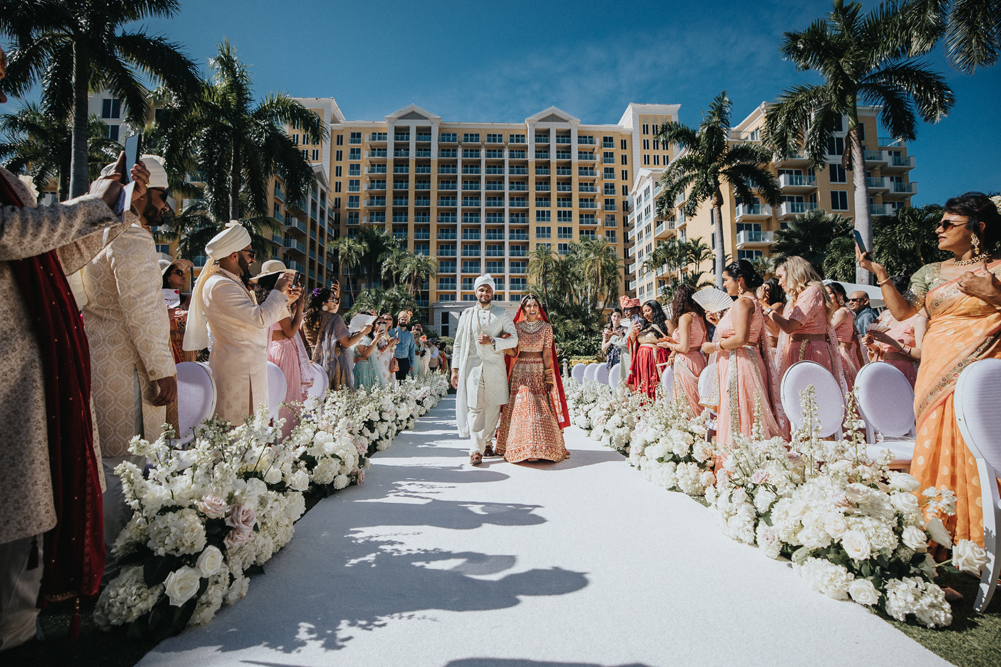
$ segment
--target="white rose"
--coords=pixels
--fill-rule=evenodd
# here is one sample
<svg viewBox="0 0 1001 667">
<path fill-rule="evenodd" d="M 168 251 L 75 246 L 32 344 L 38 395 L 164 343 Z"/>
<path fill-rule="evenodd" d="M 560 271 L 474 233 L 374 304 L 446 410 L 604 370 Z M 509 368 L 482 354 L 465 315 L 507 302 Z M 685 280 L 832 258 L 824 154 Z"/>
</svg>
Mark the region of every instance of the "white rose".
<svg viewBox="0 0 1001 667">
<path fill-rule="evenodd" d="M 857 483 L 847 484 L 846 491 L 847 498 L 851 501 L 857 503 L 863 501 L 869 496 L 870 488 L 862 484 Z"/>
<path fill-rule="evenodd" d="M 202 577 L 208 577 L 217 573 L 222 565 L 224 560 L 223 555 L 217 547 L 210 545 L 202 552 L 197 561 L 196 566 Z"/>
<path fill-rule="evenodd" d="M 904 493 L 895 493 L 891 495 L 891 502 L 895 508 L 904 513 L 913 512 L 918 510 L 919 506 L 917 497 L 910 493 L 902 492 Z"/>
<path fill-rule="evenodd" d="M 960 540 L 955 545 L 953 549 L 952 556 L 953 564 L 956 568 L 968 573 L 979 576 L 981 570 L 987 563 L 986 551 L 970 540 Z"/>
<path fill-rule="evenodd" d="M 292 488 L 298 491 L 304 491 L 308 488 L 309 480 L 308 473 L 303 470 L 299 470 L 291 476 L 290 485 Z"/>
<path fill-rule="evenodd" d="M 834 512 L 829 514 L 825 519 L 824 526 L 825 531 L 832 537 L 836 539 L 842 537 L 848 528 L 847 523 L 842 514 Z"/>
<path fill-rule="evenodd" d="M 881 594 L 868 579 L 855 579 L 849 586 L 848 591 L 853 601 L 857 603 L 870 606 L 876 604 Z"/>
<path fill-rule="evenodd" d="M 891 489 L 904 492 L 911 493 L 919 489 L 920 484 L 916 478 L 906 473 L 889 472 L 889 480 Z"/>
<path fill-rule="evenodd" d="M 843 535 L 841 541 L 842 546 L 848 555 L 854 560 L 859 561 L 869 559 L 871 552 L 870 543 L 862 532 L 855 530 L 850 530 Z"/>
<path fill-rule="evenodd" d="M 349 485 L 350 481 L 347 476 L 342 474 L 335 477 L 333 481 L 334 488 L 339 491 Z"/>
<path fill-rule="evenodd" d="M 171 606 L 182 606 L 196 594 L 200 586 L 200 578 L 199 571 L 190 567 L 184 566 L 173 572 L 168 575 L 165 582 L 165 592 L 169 598 Z"/>
<path fill-rule="evenodd" d="M 206 517 L 215 519 L 225 517 L 229 509 L 229 505 L 222 499 L 216 496 L 208 495 L 195 504 L 198 508 Z"/>
<path fill-rule="evenodd" d="M 901 539 L 904 545 L 916 552 L 921 553 L 927 551 L 928 536 L 920 529 L 914 526 L 906 526 L 902 532 Z"/>
<path fill-rule="evenodd" d="M 743 487 L 739 487 L 732 493 L 731 499 L 734 504 L 739 504 L 744 503 L 747 499 L 747 493 Z"/>
<path fill-rule="evenodd" d="M 939 518 L 936 517 L 929 520 L 925 528 L 933 541 L 946 548 L 950 548 L 952 545 L 951 535 Z"/>
<path fill-rule="evenodd" d="M 264 481 L 268 484 L 278 484 L 282 478 L 282 474 L 280 469 L 275 467 L 271 467 L 267 472 L 264 477 Z"/>
</svg>

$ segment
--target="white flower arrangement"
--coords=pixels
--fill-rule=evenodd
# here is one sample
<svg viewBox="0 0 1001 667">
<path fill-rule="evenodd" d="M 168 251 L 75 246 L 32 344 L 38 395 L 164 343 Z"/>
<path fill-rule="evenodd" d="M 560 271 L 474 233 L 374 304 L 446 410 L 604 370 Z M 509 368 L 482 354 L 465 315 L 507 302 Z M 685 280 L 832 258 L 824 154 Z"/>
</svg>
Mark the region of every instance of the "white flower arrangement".
<svg viewBox="0 0 1001 667">
<path fill-rule="evenodd" d="M 677 489 L 689 495 L 701 496 L 715 483 L 712 468 L 714 460 L 714 448 L 705 438 L 708 431 L 709 412 L 705 411 L 698 417 L 694 416 L 686 402 L 660 398 L 652 404 L 648 403 L 633 432 L 629 445 L 629 461 L 648 480 L 669 490 Z"/>
<path fill-rule="evenodd" d="M 127 626 L 135 633 L 157 640 L 211 620 L 222 604 L 233 604 L 245 596 L 249 583 L 246 571 L 262 565 L 293 538 L 294 524 L 306 510 L 304 493 L 325 495 L 363 481 L 370 454 L 388 448 L 397 432 L 410 427 L 448 393 L 448 380 L 442 375 L 433 375 L 370 391 L 329 391 L 323 401 L 309 400 L 298 411 L 298 423 L 287 439 L 281 440 L 282 420 L 271 421 L 266 407 L 237 427 L 213 419 L 204 422 L 187 450 L 174 449 L 170 431 L 153 443 L 137 438 L 129 446 L 133 454 L 145 457 L 151 466 L 148 475 L 131 463 L 122 463 L 115 471 L 122 479 L 124 496 L 135 513 L 116 540 L 114 550 L 123 570 L 103 591 L 93 615 L 99 627 Z"/>
</svg>

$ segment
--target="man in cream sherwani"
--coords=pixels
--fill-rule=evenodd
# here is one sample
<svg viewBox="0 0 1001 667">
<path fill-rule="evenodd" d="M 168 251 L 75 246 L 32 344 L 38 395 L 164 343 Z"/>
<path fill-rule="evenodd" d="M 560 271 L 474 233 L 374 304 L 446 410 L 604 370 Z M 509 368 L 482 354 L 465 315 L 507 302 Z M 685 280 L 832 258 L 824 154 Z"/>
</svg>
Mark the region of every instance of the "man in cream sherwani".
<svg viewBox="0 0 1001 667">
<path fill-rule="evenodd" d="M 470 460 L 471 465 L 479 465 L 487 445 L 492 438 L 499 418 L 501 406 L 508 403 L 509 395 L 507 375 L 504 359 L 504 350 L 518 346 L 518 334 L 512 320 L 503 307 L 491 305 L 495 283 L 488 273 L 477 278 L 474 284 L 478 304 L 462 312 L 453 345 L 453 367 L 451 379 L 452 386 L 457 389 L 456 420 L 460 437 L 471 437 Z"/>
<path fill-rule="evenodd" d="M 206 245 L 206 253 L 213 261 L 204 267 L 193 290 L 183 346 L 184 350 L 198 350 L 208 347 L 208 331 L 210 327 L 214 341 L 209 360 L 217 390 L 216 414 L 220 418 L 239 426 L 246 417 L 253 415 L 259 406 L 268 404 L 267 351 L 269 327 L 281 319 L 288 303 L 299 298 L 302 288 L 292 287 L 293 273 L 282 273 L 264 304 L 257 304 L 255 297 L 242 280 L 244 276 L 249 277 L 249 268 L 255 257 L 249 232 L 237 221 L 233 221 Z"/>
</svg>

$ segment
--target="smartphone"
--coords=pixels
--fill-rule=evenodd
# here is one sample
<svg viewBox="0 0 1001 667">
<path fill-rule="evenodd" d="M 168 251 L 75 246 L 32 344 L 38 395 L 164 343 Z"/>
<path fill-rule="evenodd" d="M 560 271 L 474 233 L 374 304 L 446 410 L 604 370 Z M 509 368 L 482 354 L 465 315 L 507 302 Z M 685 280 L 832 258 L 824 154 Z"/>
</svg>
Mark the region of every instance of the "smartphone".
<svg viewBox="0 0 1001 667">
<path fill-rule="evenodd" d="M 301 273 L 296 272 L 294 280 L 293 283 L 293 287 L 298 287 L 300 286 L 301 278 Z"/>
<path fill-rule="evenodd" d="M 870 252 L 866 249 L 864 242 L 860 233 L 858 230 L 853 230 L 853 234 L 855 243 L 860 252 L 866 257 Z"/>
<path fill-rule="evenodd" d="M 123 183 L 129 183 L 131 170 L 137 161 L 139 153 L 139 145 L 141 135 L 137 134 L 126 138 L 124 146 L 125 158 L 125 162 L 123 178 Z"/>
</svg>

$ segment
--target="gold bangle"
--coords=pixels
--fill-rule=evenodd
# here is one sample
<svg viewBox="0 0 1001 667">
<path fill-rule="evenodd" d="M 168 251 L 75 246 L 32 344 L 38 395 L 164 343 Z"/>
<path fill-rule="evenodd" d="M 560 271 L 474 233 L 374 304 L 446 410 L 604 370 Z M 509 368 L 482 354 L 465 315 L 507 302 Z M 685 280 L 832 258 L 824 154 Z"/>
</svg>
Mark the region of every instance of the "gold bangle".
<svg viewBox="0 0 1001 667">
<path fill-rule="evenodd" d="M 881 286 L 891 281 L 892 279 L 892 277 L 888 277 L 888 278 L 882 281 L 877 282 L 877 286 Z"/>
</svg>

